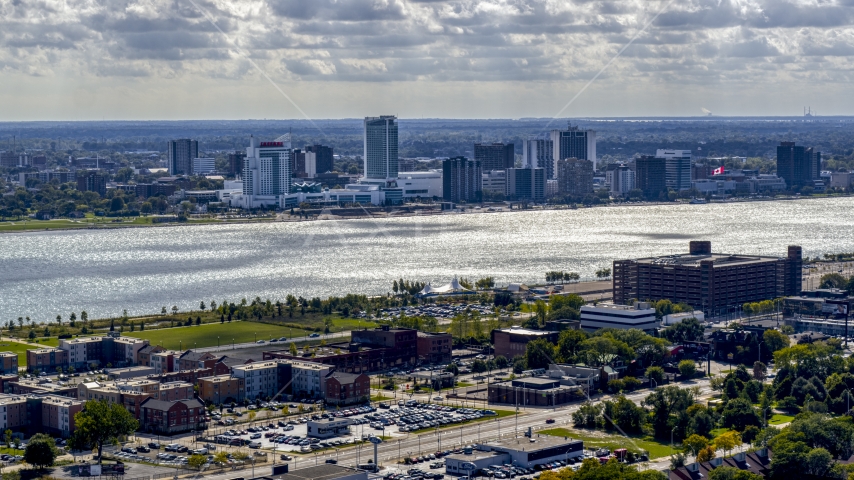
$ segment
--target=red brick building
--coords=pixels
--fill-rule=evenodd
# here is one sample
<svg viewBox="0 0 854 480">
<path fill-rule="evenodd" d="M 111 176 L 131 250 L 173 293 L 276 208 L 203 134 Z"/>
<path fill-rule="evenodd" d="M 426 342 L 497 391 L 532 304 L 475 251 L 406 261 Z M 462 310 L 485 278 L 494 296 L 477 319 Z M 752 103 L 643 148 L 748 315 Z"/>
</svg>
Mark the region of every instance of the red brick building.
<svg viewBox="0 0 854 480">
<path fill-rule="evenodd" d="M 492 331 L 492 342 L 494 346 L 494 356 L 502 355 L 509 360 L 521 355 L 525 354 L 528 343 L 541 338 L 545 339 L 554 344 L 558 342 L 559 332 L 549 331 L 532 330 L 516 327 L 501 329 L 496 329 Z"/>
<path fill-rule="evenodd" d="M 360 403 L 370 398 L 370 378 L 365 374 L 356 374 L 340 372 L 332 372 L 326 379 L 326 403 L 330 405 L 347 405 L 356 403 Z"/>
<path fill-rule="evenodd" d="M 0 352 L 0 369 L 2 369 L 2 374 L 18 374 L 18 354 L 11 352 Z"/>
<path fill-rule="evenodd" d="M 57 367 L 67 368 L 69 364 L 68 351 L 57 348 L 38 348 L 40 349 L 27 350 L 27 370 L 31 372 L 36 370 L 50 373 L 54 373 Z"/>
<path fill-rule="evenodd" d="M 424 363 L 432 363 L 436 364 L 447 363 L 451 362 L 452 340 L 452 335 L 447 333 L 428 333 L 419 331 L 417 334 L 417 352 L 419 360 Z"/>
<path fill-rule="evenodd" d="M 207 426 L 205 419 L 205 409 L 203 403 L 197 399 L 182 400 L 171 402 L 150 398 L 141 404 L 140 429 L 147 432 L 169 435 L 194 430 L 204 430 Z"/>
</svg>

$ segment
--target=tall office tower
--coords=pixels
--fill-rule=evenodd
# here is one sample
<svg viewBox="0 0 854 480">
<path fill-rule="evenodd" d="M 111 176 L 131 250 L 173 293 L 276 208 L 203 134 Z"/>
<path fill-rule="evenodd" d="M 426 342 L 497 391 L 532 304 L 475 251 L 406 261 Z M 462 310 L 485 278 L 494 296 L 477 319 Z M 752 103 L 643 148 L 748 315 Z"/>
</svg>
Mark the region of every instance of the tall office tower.
<svg viewBox="0 0 854 480">
<path fill-rule="evenodd" d="M 248 208 L 255 208 L 268 205 L 279 205 L 279 196 L 290 194 L 291 172 L 291 149 L 289 143 L 277 141 L 269 142 L 260 142 L 256 137 L 250 137 L 250 145 L 247 149 L 245 163 L 243 171 L 243 193 L 246 197 L 244 201 Z"/>
<path fill-rule="evenodd" d="M 557 170 L 558 194 L 576 197 L 581 197 L 593 193 L 593 162 L 589 160 L 570 158 L 556 161 Z"/>
<path fill-rule="evenodd" d="M 628 195 L 630 191 L 636 188 L 636 172 L 624 164 L 619 164 L 612 172 L 611 188 L 610 189 L 611 193 L 615 195 L 624 196 Z"/>
<path fill-rule="evenodd" d="M 365 117 L 364 122 L 364 170 L 366 179 L 383 180 L 394 179 L 398 177 L 398 124 L 395 116 L 382 116 L 378 117 Z"/>
<path fill-rule="evenodd" d="M 291 172 L 292 178 L 301 178 L 306 177 L 305 164 L 305 152 L 299 149 L 293 149 L 291 152 L 290 170 Z"/>
<path fill-rule="evenodd" d="M 535 202 L 541 202 L 545 201 L 545 187 L 546 181 L 544 168 L 515 168 L 506 170 L 506 180 L 505 195 L 510 199 L 521 200 Z"/>
<path fill-rule="evenodd" d="M 228 174 L 232 176 L 238 175 L 242 174 L 244 164 L 246 156 L 246 152 L 236 152 L 228 154 Z"/>
<path fill-rule="evenodd" d="M 553 152 L 552 156 L 555 161 L 560 159 L 571 158 L 583 159 L 592 161 L 595 169 L 597 164 L 596 149 L 596 138 L 595 131 L 589 130 L 582 130 L 575 126 L 569 125 L 566 130 L 552 130 L 550 136 L 553 147 Z"/>
<path fill-rule="evenodd" d="M 813 151 L 813 148 L 806 148 L 802 146 L 796 146 L 794 142 L 782 142 L 777 148 L 777 175 L 785 180 L 787 187 L 791 190 L 796 190 L 805 186 L 812 186 L 814 181 L 820 178 L 821 153 Z"/>
<path fill-rule="evenodd" d="M 167 155 L 170 175 L 188 175 L 192 174 L 192 160 L 198 157 L 198 141 L 187 139 L 169 140 L 167 147 Z"/>
<path fill-rule="evenodd" d="M 321 145 L 312 145 L 304 147 L 306 167 L 306 171 L 309 177 L 313 177 L 318 174 L 330 172 L 334 169 L 334 165 L 333 148 Z"/>
<path fill-rule="evenodd" d="M 667 171 L 665 159 L 651 156 L 643 156 L 635 159 L 636 187 L 643 192 L 645 198 L 652 200 L 658 200 L 662 192 L 667 193 Z"/>
<path fill-rule="evenodd" d="M 504 170 L 515 167 L 515 151 L 514 144 L 495 143 L 489 144 L 482 144 L 476 143 L 474 146 L 474 160 L 480 162 L 483 171 L 487 172 L 495 170 Z"/>
<path fill-rule="evenodd" d="M 443 186 L 443 197 L 445 201 L 454 202 L 480 202 L 482 198 L 482 171 L 480 162 L 470 160 L 464 157 L 455 157 L 443 161 L 443 174 L 442 178 Z"/>
<path fill-rule="evenodd" d="M 692 187 L 692 155 L 690 150 L 674 150 L 658 149 L 655 156 L 665 160 L 666 174 L 666 185 L 668 189 L 676 191 L 690 190 Z"/>
<path fill-rule="evenodd" d="M 89 171 L 80 171 L 76 172 L 77 189 L 80 191 L 90 191 L 98 193 L 102 197 L 106 197 L 106 185 L 107 177 L 96 170 Z"/>
<path fill-rule="evenodd" d="M 547 134 L 529 136 L 523 143 L 523 151 L 522 155 L 523 167 L 538 168 L 542 168 L 546 171 L 547 178 L 554 178 L 555 173 L 554 169 L 553 144 L 551 137 Z"/>
</svg>

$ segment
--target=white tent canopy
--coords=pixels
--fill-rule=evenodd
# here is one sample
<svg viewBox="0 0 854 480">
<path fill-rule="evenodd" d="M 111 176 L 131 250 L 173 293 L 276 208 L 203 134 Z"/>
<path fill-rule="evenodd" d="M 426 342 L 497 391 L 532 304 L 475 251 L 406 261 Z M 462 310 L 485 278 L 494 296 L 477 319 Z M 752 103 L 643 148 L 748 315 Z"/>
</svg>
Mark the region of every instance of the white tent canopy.
<svg viewBox="0 0 854 480">
<path fill-rule="evenodd" d="M 442 295 L 458 293 L 473 293 L 473 291 L 465 288 L 461 285 L 456 277 L 448 284 L 438 287 L 432 287 L 429 282 L 419 294 L 422 295 Z"/>
</svg>

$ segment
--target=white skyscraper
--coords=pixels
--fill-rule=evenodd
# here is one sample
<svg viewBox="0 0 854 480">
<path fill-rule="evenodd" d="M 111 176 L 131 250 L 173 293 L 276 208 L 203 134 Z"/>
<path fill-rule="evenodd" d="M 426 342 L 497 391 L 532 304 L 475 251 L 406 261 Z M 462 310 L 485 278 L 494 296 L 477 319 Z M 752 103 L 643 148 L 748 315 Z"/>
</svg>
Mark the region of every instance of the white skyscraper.
<svg viewBox="0 0 854 480">
<path fill-rule="evenodd" d="M 656 153 L 656 158 L 664 158 L 666 167 L 666 185 L 668 189 L 676 191 L 690 190 L 692 187 L 692 155 L 691 150 L 676 150 L 658 149 Z"/>
<path fill-rule="evenodd" d="M 529 136 L 523 143 L 523 148 L 522 159 L 524 167 L 537 168 L 543 168 L 547 179 L 554 178 L 554 169 L 553 146 L 551 137 L 547 134 Z"/>
<path fill-rule="evenodd" d="M 396 116 L 381 116 L 379 117 L 365 117 L 364 122 L 364 169 L 366 179 L 385 180 L 397 179 L 398 175 L 399 164 L 398 159 L 398 128 Z"/>
<path fill-rule="evenodd" d="M 258 208 L 262 206 L 278 206 L 280 197 L 289 193 L 291 181 L 290 161 L 291 147 L 290 142 L 275 141 L 271 142 L 260 142 L 256 137 L 250 137 L 250 144 L 248 148 L 243 170 L 243 198 L 244 208 Z"/>
</svg>

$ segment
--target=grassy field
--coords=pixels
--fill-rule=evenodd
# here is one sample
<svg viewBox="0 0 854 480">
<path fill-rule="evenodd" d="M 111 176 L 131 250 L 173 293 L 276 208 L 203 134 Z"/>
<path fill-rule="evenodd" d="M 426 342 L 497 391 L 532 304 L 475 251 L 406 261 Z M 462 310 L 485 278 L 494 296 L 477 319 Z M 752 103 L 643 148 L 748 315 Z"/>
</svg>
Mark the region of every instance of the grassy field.
<svg viewBox="0 0 854 480">
<path fill-rule="evenodd" d="M 37 348 L 32 346 L 21 343 L 8 341 L 0 342 L 0 351 L 7 351 L 18 354 L 18 361 L 19 367 L 26 367 L 26 350 Z"/>
<path fill-rule="evenodd" d="M 794 418 L 793 416 L 778 414 L 774 414 L 768 422 L 769 425 L 779 425 L 791 422 Z"/>
<path fill-rule="evenodd" d="M 609 434 L 597 431 L 595 434 L 581 430 L 574 430 L 563 428 L 555 428 L 537 432 L 537 433 L 555 436 L 566 437 L 582 440 L 585 448 L 596 447 L 603 447 L 612 450 L 622 448 L 626 448 L 638 452 L 642 450 L 649 453 L 650 459 L 654 459 L 669 456 L 671 453 L 671 448 L 669 444 L 664 444 L 655 440 L 650 437 L 641 437 L 639 436 L 627 437 Z"/>
<path fill-rule="evenodd" d="M 152 345 L 159 345 L 169 349 L 183 349 L 207 347 L 219 345 L 223 346 L 233 343 L 245 343 L 260 340 L 268 341 L 272 338 L 299 336 L 304 336 L 307 331 L 288 327 L 263 323 L 240 321 L 204 324 L 197 326 L 168 328 L 153 330 L 129 332 L 125 331 L 122 335 L 149 340 Z M 282 343 L 287 346 L 287 342 Z"/>
</svg>

